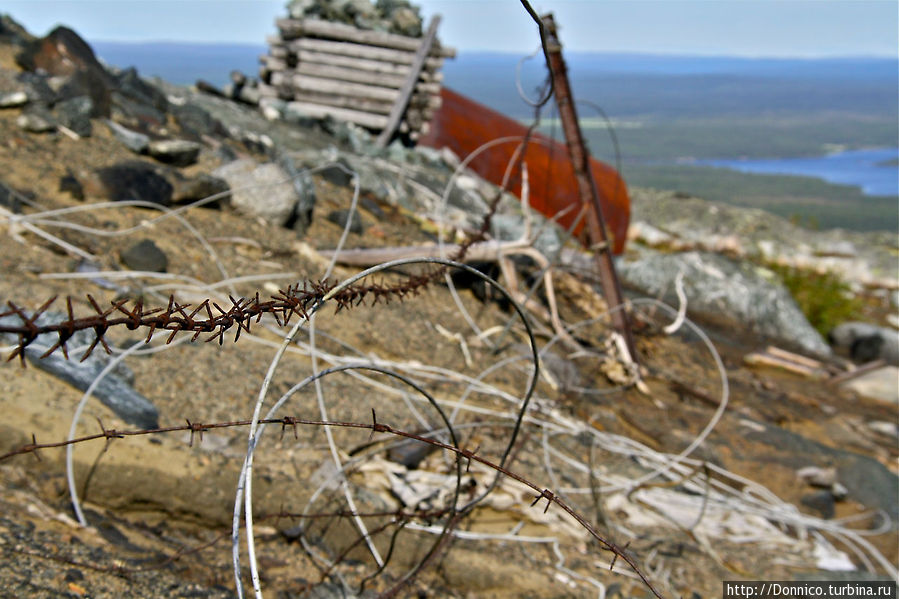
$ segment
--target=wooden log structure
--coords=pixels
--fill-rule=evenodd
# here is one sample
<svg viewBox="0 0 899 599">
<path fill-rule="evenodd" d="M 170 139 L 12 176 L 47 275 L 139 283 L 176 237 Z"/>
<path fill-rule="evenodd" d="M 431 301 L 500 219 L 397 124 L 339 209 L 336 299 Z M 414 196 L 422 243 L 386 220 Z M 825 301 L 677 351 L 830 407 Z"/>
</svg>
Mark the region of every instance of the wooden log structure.
<svg viewBox="0 0 899 599">
<path fill-rule="evenodd" d="M 350 25 L 311 18 L 275 20 L 279 35 L 268 36 L 269 52 L 260 58 L 259 95 L 288 101 L 292 109 L 315 118 L 331 117 L 357 124 L 379 134 L 379 143 L 386 144 L 398 132 L 414 141 L 427 132 L 429 122 L 441 105 L 442 77 L 440 71 L 444 59 L 456 56 L 454 49 L 441 46 L 435 35 L 439 17 L 435 18 L 422 39 L 378 31 L 362 30 Z"/>
</svg>

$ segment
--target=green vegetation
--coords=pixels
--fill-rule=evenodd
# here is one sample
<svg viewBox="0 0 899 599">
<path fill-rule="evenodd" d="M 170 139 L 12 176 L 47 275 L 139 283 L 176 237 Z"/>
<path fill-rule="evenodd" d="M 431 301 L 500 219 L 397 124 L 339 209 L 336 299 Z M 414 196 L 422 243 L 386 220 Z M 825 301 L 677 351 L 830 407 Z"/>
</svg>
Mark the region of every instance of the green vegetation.
<svg viewBox="0 0 899 599">
<path fill-rule="evenodd" d="M 768 264 L 768 268 L 776 272 L 792 295 L 810 323 L 824 336 L 837 325 L 850 320 L 857 320 L 862 316 L 863 302 L 852 294 L 849 286 L 833 273 L 821 274 L 778 265 Z"/>
</svg>

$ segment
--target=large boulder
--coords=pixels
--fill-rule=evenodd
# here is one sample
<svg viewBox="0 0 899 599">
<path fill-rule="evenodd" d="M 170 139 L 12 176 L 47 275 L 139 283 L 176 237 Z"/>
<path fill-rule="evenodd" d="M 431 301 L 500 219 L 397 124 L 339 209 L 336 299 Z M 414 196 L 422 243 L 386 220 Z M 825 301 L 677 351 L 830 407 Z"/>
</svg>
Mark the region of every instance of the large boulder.
<svg viewBox="0 0 899 599">
<path fill-rule="evenodd" d="M 821 336 L 809 323 L 786 288 L 763 270 L 744 262 L 737 262 L 716 254 L 699 252 L 674 253 L 670 254 L 646 251 L 636 259 L 624 259 L 618 265 L 618 272 L 624 285 L 650 296 L 660 296 L 673 305 L 677 305 L 675 282 L 679 272 L 683 272 L 683 285 L 690 313 L 724 326 L 738 326 L 748 332 L 812 354 L 825 356 L 830 354 L 830 348 Z"/>
<path fill-rule="evenodd" d="M 20 67 L 27 71 L 42 71 L 52 76 L 61 77 L 62 84 L 57 91 L 62 91 L 63 98 L 87 94 L 93 102 L 94 116 L 109 115 L 110 95 L 115 83 L 113 79 L 96 57 L 90 46 L 73 30 L 60 25 L 44 37 L 25 44 L 15 58 Z"/>
<path fill-rule="evenodd" d="M 273 163 L 258 164 L 251 159 L 240 159 L 224 165 L 211 174 L 225 180 L 232 190 L 231 205 L 238 211 L 248 215 L 260 217 L 268 223 L 280 226 L 290 226 L 296 218 L 296 210 L 298 198 L 290 176 L 281 166 Z"/>
</svg>

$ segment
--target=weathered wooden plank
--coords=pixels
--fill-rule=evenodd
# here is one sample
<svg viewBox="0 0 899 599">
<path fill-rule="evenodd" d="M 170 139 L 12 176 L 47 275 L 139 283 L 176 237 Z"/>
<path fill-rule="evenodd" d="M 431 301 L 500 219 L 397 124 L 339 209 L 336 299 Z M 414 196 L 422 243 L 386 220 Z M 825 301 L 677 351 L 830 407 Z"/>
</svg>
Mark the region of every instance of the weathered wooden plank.
<svg viewBox="0 0 899 599">
<path fill-rule="evenodd" d="M 340 67 L 313 63 L 301 62 L 294 68 L 294 72 L 299 74 L 351 82 L 374 85 L 399 89 L 405 83 L 405 77 L 398 75 L 375 73 Z"/>
<path fill-rule="evenodd" d="M 348 108 L 355 109 L 376 114 L 389 115 L 391 109 L 393 104 L 389 102 L 382 102 L 355 97 L 313 92 L 307 92 L 295 91 L 292 98 L 297 101 L 332 106 L 340 108 Z"/>
<path fill-rule="evenodd" d="M 355 123 L 371 129 L 383 129 L 387 122 L 387 117 L 383 115 L 377 115 L 357 110 L 348 109 L 303 102 L 299 102 L 293 101 L 288 103 L 288 107 L 314 118 L 325 118 L 329 116 L 341 120 Z"/>
<path fill-rule="evenodd" d="M 405 65 L 362 58 L 311 51 L 298 51 L 294 54 L 298 63 L 311 63 L 335 66 L 376 73 L 381 73 L 405 77 L 409 70 L 409 65 Z M 423 70 L 420 78 L 424 81 L 432 81 L 437 82 L 442 81 L 442 74 L 436 69 Z M 438 61 L 437 69 L 442 65 L 442 61 Z"/>
<path fill-rule="evenodd" d="M 396 101 L 399 96 L 399 90 L 370 85 L 340 81 L 306 75 L 294 74 L 289 77 L 289 81 L 296 90 L 307 92 L 318 92 L 392 102 Z M 274 76 L 278 74 L 273 74 L 273 82 L 275 82 Z"/>
<path fill-rule="evenodd" d="M 416 54 L 409 73 L 390 114 L 387 125 L 381 132 L 375 143 L 379 147 L 385 147 L 391 140 L 409 104 L 411 97 L 415 90 L 419 75 L 427 57 L 436 38 L 437 30 L 441 19 L 439 15 L 435 15 L 432 19 L 427 31 Z"/>
<path fill-rule="evenodd" d="M 260 63 L 266 68 L 271 71 L 283 71 L 289 68 L 286 58 L 281 58 L 269 55 L 263 55 L 259 57 Z"/>
<path fill-rule="evenodd" d="M 347 42 L 303 38 L 288 42 L 288 48 L 296 52 L 305 50 L 310 51 L 321 52 L 406 65 L 411 65 L 416 57 L 414 53 L 398 50 L 375 47 Z M 430 68 L 437 69 L 443 63 L 441 58 L 428 58 L 425 63 Z"/>
<path fill-rule="evenodd" d="M 302 37 L 315 37 L 356 43 L 406 51 L 415 53 L 420 45 L 421 39 L 391 33 L 358 29 L 348 24 L 338 23 L 316 19 L 277 19 L 276 24 L 284 39 L 294 39 Z M 431 51 L 435 56 L 455 57 L 455 50 L 451 48 L 445 48 L 435 44 L 431 46 Z"/>
</svg>

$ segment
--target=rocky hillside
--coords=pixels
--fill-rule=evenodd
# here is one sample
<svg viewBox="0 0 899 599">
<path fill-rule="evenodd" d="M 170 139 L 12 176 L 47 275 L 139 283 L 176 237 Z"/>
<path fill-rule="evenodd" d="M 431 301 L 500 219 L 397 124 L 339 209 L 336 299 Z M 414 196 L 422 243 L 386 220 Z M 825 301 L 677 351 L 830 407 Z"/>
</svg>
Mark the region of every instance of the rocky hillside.
<svg viewBox="0 0 899 599">
<path fill-rule="evenodd" d="M 776 218 L 650 190 L 634 190 L 632 240 L 618 267 L 631 299 L 639 365 L 620 353 L 586 255 L 561 232 L 523 209 L 517 200 L 461 169 L 451 153 L 395 146 L 375 151 L 365 130 L 271 111 L 101 64 L 77 33 L 62 27 L 36 40 L 5 15 L 0 20 L 0 323 L 0 346 L 23 357 L 0 366 L 0 585 L 11 596 L 237 596 L 230 546 L 233 512 L 257 396 L 265 396 L 262 416 L 281 396 L 286 402 L 256 439 L 252 480 L 253 535 L 242 518 L 237 534 L 241 585 L 281 597 L 371 597 L 397 587 L 402 597 L 577 597 L 650 595 L 650 589 L 625 562 L 630 559 L 663 597 L 718 597 L 722 580 L 896 579 L 899 502 L 897 404 L 894 333 L 883 326 L 896 311 L 896 239 L 801 231 Z M 468 271 L 444 275 L 411 263 L 368 277 L 367 295 L 321 311 L 287 343 L 286 311 L 228 329 L 224 343 L 203 343 L 215 330 L 146 327 L 152 315 L 199 323 L 242 313 L 273 298 L 326 300 L 315 285 L 331 286 L 391 257 L 436 254 L 435 242 L 460 243 L 480 229 L 491 199 L 502 197 L 485 241 L 469 248 L 468 262 L 499 280 L 509 297 Z M 858 299 L 849 317 L 868 321 L 836 336 L 833 349 L 813 325 L 800 291 L 831 279 L 813 269 L 841 268 L 832 300 Z M 618 559 L 551 500 L 565 503 L 610 544 L 628 549 Z M 460 447 L 465 458 L 391 434 L 396 429 Z M 70 478 L 65 448 L 36 446 L 65 440 L 71 435 L 99 437 L 72 445 Z M 540 355 L 537 377 L 528 332 L 513 305 L 523 305 Z M 323 427 L 302 420 L 356 423 L 369 428 Z M 65 325 L 89 316 L 96 325 L 76 333 Z M 479 457 L 531 482 L 500 476 Z M 121 432 L 161 428 L 167 431 L 119 438 Z M 27 331 L 55 324 L 60 332 L 36 336 Z M 878 364 L 856 369 L 849 355 Z M 120 315 L 132 322 L 104 327 Z"/>
</svg>

